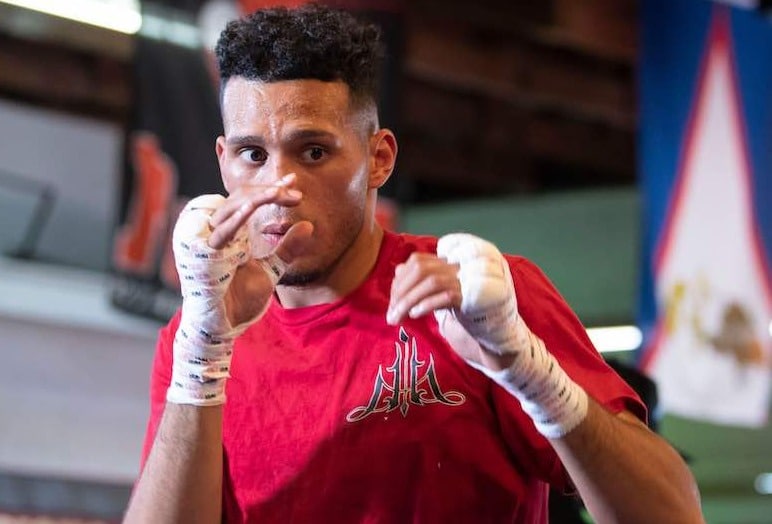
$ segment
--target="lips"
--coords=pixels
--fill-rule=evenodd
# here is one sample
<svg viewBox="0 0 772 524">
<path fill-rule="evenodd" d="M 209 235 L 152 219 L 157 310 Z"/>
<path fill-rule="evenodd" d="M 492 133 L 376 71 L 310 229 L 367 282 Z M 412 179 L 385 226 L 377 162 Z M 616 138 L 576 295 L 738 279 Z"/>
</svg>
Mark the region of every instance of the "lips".
<svg viewBox="0 0 772 524">
<path fill-rule="evenodd" d="M 273 246 L 277 245 L 293 224 L 285 221 L 284 223 L 275 223 L 269 224 L 263 227 L 260 232 L 263 239 Z"/>
<path fill-rule="evenodd" d="M 265 234 L 278 235 L 283 235 L 289 230 L 293 223 L 287 222 L 281 223 L 274 223 L 266 225 L 262 228 L 261 233 Z"/>
</svg>

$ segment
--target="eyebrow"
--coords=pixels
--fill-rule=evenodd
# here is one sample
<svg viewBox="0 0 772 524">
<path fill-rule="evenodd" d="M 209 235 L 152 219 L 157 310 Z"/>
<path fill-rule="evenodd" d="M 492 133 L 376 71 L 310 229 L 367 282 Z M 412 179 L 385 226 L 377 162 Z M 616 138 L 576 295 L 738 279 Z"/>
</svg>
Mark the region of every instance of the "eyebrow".
<svg viewBox="0 0 772 524">
<path fill-rule="evenodd" d="M 308 140 L 336 140 L 336 135 L 327 131 L 316 129 L 300 129 L 290 133 L 285 139 L 290 142 Z M 265 141 L 261 136 L 255 135 L 246 135 L 242 136 L 234 136 L 226 139 L 226 145 L 238 147 L 246 146 L 263 145 Z"/>
<path fill-rule="evenodd" d="M 313 139 L 333 140 L 337 137 L 332 133 L 327 131 L 316 129 L 300 129 L 290 133 L 287 137 L 289 141 L 299 141 Z"/>
<path fill-rule="evenodd" d="M 242 146 L 260 144 L 264 143 L 262 137 L 254 135 L 247 135 L 243 136 L 235 136 L 226 138 L 226 144 L 230 146 Z"/>
</svg>

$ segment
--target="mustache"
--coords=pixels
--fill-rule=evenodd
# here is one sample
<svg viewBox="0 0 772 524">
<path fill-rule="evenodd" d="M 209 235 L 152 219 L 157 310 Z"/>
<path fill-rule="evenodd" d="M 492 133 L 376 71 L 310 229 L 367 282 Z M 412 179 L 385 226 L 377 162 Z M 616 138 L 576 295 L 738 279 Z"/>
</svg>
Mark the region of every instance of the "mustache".
<svg viewBox="0 0 772 524">
<path fill-rule="evenodd" d="M 248 223 L 249 230 L 255 233 L 264 233 L 283 234 L 292 226 L 297 223 L 303 221 L 307 221 L 316 227 L 316 221 L 306 217 L 294 208 L 280 208 L 271 210 L 256 210 L 253 214 Z"/>
</svg>

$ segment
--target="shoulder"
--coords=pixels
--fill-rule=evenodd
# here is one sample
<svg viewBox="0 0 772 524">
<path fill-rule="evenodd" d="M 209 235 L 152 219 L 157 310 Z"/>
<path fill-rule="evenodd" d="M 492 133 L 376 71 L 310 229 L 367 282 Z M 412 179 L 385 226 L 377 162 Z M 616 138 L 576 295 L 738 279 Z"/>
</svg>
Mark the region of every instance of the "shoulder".
<svg viewBox="0 0 772 524">
<path fill-rule="evenodd" d="M 504 257 L 508 264 L 513 279 L 514 285 L 519 297 L 524 297 L 529 294 L 533 293 L 539 295 L 561 296 L 557 289 L 544 272 L 535 262 L 523 256 L 517 255 L 505 254 Z"/>
<path fill-rule="evenodd" d="M 413 252 L 426 253 L 436 253 L 437 237 L 426 235 L 418 235 L 406 233 L 395 233 L 386 231 L 384 234 L 384 244 L 391 246 L 392 251 L 391 255 L 393 259 L 406 260 Z"/>
<path fill-rule="evenodd" d="M 504 254 L 505 259 L 506 259 L 511 270 L 524 274 L 531 274 L 535 276 L 539 276 L 547 278 L 537 264 L 524 256 L 513 254 Z"/>
<path fill-rule="evenodd" d="M 517 255 L 510 255 L 506 254 L 505 257 L 509 266 L 518 295 L 530 293 L 540 294 L 564 300 L 558 290 L 549 278 L 539 266 L 528 258 Z"/>
</svg>

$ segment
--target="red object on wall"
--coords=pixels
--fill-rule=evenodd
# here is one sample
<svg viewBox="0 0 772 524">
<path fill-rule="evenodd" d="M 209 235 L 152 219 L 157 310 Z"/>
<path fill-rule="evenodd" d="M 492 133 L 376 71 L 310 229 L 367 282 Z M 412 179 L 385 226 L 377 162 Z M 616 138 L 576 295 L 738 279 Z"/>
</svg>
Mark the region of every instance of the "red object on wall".
<svg viewBox="0 0 772 524">
<path fill-rule="evenodd" d="M 385 198 L 379 195 L 376 207 L 376 220 L 379 225 L 385 229 L 392 231 L 400 231 L 399 212 L 399 204 L 394 200 L 389 198 Z"/>
</svg>

